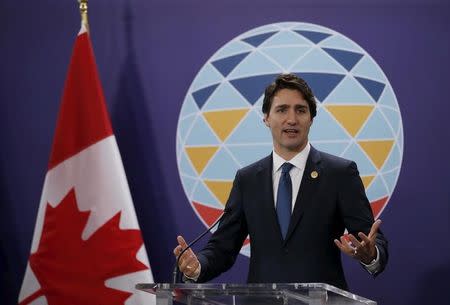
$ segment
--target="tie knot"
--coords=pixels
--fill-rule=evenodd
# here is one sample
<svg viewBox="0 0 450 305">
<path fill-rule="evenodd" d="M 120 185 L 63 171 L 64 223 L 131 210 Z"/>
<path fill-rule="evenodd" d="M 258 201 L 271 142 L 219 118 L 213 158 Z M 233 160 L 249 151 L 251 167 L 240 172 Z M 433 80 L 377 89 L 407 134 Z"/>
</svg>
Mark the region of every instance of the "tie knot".
<svg viewBox="0 0 450 305">
<path fill-rule="evenodd" d="M 282 174 L 284 174 L 289 173 L 293 166 L 291 163 L 285 162 L 282 166 Z"/>
</svg>

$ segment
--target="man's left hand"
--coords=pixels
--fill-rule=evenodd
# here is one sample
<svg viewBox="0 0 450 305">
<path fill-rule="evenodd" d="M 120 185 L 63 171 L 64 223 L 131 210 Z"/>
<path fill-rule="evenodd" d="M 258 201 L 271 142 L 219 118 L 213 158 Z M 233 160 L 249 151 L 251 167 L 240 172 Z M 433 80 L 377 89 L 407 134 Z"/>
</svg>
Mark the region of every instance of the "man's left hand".
<svg viewBox="0 0 450 305">
<path fill-rule="evenodd" d="M 368 235 L 368 236 L 361 232 L 357 233 L 361 241 L 359 241 L 351 234 L 346 235 L 340 237 L 340 241 L 336 239 L 334 241 L 337 247 L 344 253 L 362 262 L 367 265 L 371 263 L 375 259 L 377 255 L 377 251 L 375 245 L 375 241 L 377 236 L 377 232 L 379 227 L 382 221 L 378 219 L 378 220 L 374 222 Z"/>
</svg>

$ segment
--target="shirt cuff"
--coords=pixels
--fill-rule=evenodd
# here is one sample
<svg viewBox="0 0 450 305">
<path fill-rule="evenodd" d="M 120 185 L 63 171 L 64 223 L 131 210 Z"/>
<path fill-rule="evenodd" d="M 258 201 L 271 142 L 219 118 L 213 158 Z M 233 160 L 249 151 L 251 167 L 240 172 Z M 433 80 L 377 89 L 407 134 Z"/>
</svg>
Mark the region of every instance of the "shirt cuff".
<svg viewBox="0 0 450 305">
<path fill-rule="evenodd" d="M 380 266 L 380 258 L 379 251 L 377 246 L 375 246 L 376 250 L 376 257 L 371 263 L 367 264 L 366 264 L 361 261 L 360 262 L 363 267 L 371 274 L 373 275 L 374 274 L 379 270 Z"/>
</svg>

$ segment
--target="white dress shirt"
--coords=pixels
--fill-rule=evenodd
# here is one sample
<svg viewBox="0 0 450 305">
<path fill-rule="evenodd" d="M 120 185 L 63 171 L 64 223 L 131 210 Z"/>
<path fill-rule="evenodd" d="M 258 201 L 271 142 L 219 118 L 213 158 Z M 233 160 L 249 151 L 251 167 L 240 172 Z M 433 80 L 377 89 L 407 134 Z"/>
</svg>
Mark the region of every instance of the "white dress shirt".
<svg viewBox="0 0 450 305">
<path fill-rule="evenodd" d="M 310 145 L 308 142 L 304 149 L 295 156 L 290 160 L 285 160 L 274 151 L 273 152 L 273 170 L 272 174 L 274 201 L 276 206 L 278 187 L 282 171 L 281 166 L 286 162 L 290 162 L 293 166 L 289 173 L 291 178 L 292 186 L 292 204 L 291 206 L 293 211 L 300 187 L 301 182 L 305 168 L 307 159 L 310 151 Z"/>
</svg>

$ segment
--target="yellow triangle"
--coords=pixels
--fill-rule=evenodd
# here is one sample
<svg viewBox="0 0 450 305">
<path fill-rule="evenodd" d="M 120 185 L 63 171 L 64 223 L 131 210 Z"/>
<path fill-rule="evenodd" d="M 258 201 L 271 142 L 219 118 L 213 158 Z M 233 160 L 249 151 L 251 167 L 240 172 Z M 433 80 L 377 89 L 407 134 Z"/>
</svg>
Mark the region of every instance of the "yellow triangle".
<svg viewBox="0 0 450 305">
<path fill-rule="evenodd" d="M 220 181 L 204 180 L 205 183 L 211 191 L 218 199 L 225 207 L 226 202 L 228 198 L 232 187 L 233 181 Z"/>
<path fill-rule="evenodd" d="M 374 175 L 372 176 L 361 176 L 362 181 L 365 188 L 367 190 L 372 181 L 373 181 L 375 177 Z"/>
<path fill-rule="evenodd" d="M 387 158 L 394 144 L 394 140 L 370 140 L 366 141 L 358 141 L 358 143 L 361 147 L 366 153 L 378 169 L 382 167 Z"/>
<path fill-rule="evenodd" d="M 327 105 L 326 108 L 349 133 L 353 137 L 356 135 L 366 121 L 373 109 L 375 107 L 371 105 Z"/>
<path fill-rule="evenodd" d="M 224 141 L 234 129 L 248 111 L 248 109 L 237 109 L 233 110 L 214 111 L 204 112 L 203 114 L 206 120 L 211 127 L 220 139 Z"/>
<path fill-rule="evenodd" d="M 214 156 L 219 147 L 217 146 L 205 146 L 201 147 L 186 147 L 186 152 L 191 162 L 199 175 L 200 175 L 203 170 L 208 163 L 210 159 Z"/>
</svg>

